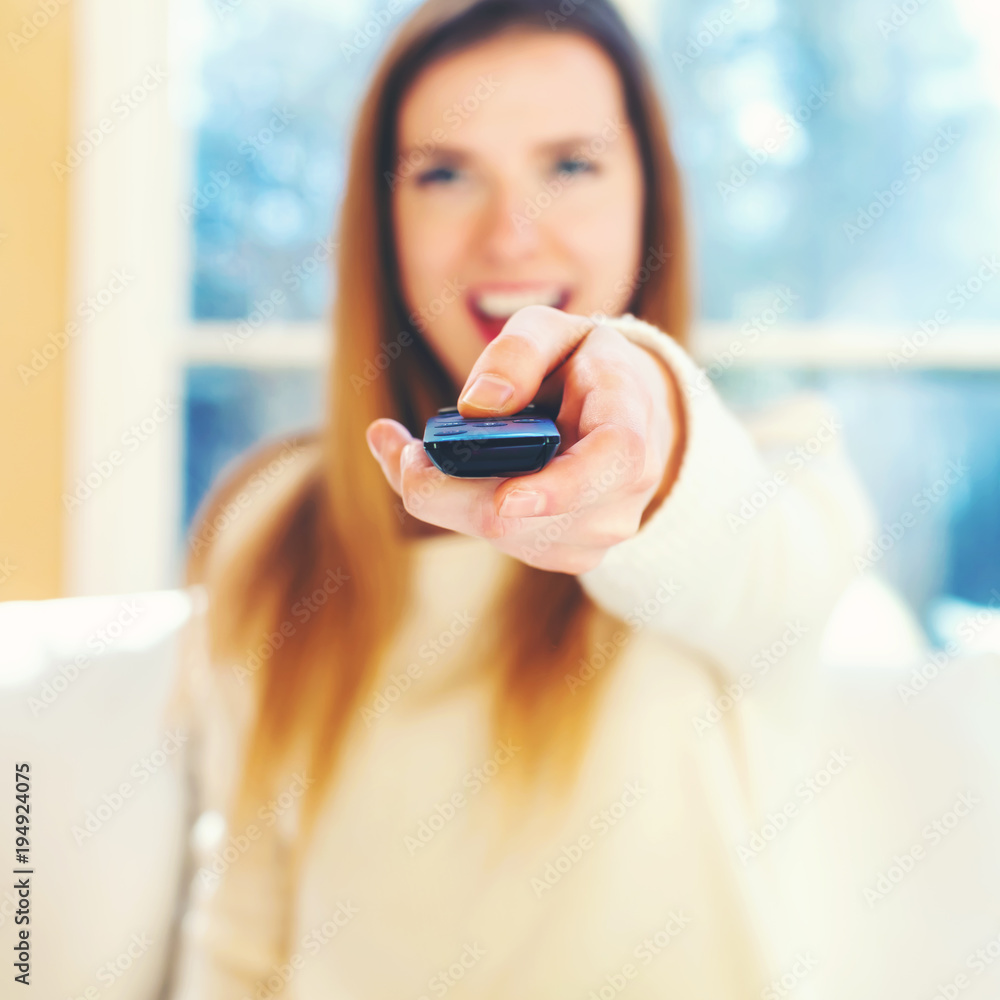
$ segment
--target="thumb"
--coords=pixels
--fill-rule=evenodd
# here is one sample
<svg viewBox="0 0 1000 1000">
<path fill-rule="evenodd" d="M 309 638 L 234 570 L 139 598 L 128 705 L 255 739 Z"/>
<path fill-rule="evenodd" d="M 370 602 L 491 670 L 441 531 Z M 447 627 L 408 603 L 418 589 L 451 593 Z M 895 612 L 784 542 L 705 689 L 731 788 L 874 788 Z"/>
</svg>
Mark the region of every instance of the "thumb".
<svg viewBox="0 0 1000 1000">
<path fill-rule="evenodd" d="M 462 417 L 477 417 L 517 411 L 532 401 L 544 381 L 571 355 L 598 324 L 595 319 L 566 313 L 548 306 L 534 305 L 522 308 L 512 315 L 496 338 L 487 345 L 475 363 L 459 396 L 458 407 Z"/>
</svg>

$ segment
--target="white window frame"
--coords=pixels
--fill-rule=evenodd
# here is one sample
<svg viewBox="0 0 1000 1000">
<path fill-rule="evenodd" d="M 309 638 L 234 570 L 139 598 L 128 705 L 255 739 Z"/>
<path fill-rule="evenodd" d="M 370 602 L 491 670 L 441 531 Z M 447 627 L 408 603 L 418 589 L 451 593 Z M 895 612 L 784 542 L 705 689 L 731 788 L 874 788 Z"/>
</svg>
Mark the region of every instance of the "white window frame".
<svg viewBox="0 0 1000 1000">
<path fill-rule="evenodd" d="M 171 113 L 170 81 L 115 127 L 69 176 L 73 213 L 69 297 L 71 318 L 78 304 L 100 291 L 118 268 L 134 276 L 126 288 L 70 341 L 66 493 L 90 474 L 99 484 L 88 498 L 66 511 L 68 594 L 126 593 L 177 586 L 183 575 L 178 541 L 182 492 L 183 414 L 181 392 L 186 365 L 215 364 L 268 369 L 311 369 L 325 364 L 330 340 L 323 322 L 284 323 L 262 328 L 233 353 L 225 344 L 225 334 L 236 332 L 236 323 L 193 323 L 188 316 L 190 273 L 190 231 L 178 208 L 189 194 L 192 171 L 192 137 Z M 74 6 L 76 40 L 73 134 L 79 136 L 107 117 L 119 93 L 142 80 L 149 67 L 165 66 L 171 81 L 184 72 L 184 53 L 169 48 L 169 0 L 81 0 Z M 735 343 L 747 349 L 732 361 L 733 367 L 804 367 L 822 369 L 888 369 L 890 355 L 914 329 L 860 324 L 792 324 L 775 326 L 749 347 L 737 324 L 703 323 L 694 332 L 692 351 L 708 367 Z M 909 363 L 908 369 L 1000 370 L 1000 326 L 953 326 L 936 335 Z M 151 416 L 158 399 L 177 403 L 179 408 L 104 478 L 100 475 L 130 427 Z M 649 19 L 652 0 L 629 0 L 628 16 L 641 26 Z"/>
</svg>

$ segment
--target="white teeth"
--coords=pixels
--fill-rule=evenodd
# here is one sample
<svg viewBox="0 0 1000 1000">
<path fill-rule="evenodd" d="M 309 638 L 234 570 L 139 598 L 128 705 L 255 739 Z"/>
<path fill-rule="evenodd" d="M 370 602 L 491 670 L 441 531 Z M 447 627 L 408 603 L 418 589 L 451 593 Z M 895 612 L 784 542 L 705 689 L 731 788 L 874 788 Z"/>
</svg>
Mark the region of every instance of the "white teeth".
<svg viewBox="0 0 1000 1000">
<path fill-rule="evenodd" d="M 554 287 L 550 289 L 503 292 L 497 291 L 480 293 L 475 298 L 477 308 L 485 314 L 493 318 L 507 318 L 520 309 L 530 305 L 540 304 L 554 307 L 560 300 L 563 294 L 560 288 Z"/>
</svg>

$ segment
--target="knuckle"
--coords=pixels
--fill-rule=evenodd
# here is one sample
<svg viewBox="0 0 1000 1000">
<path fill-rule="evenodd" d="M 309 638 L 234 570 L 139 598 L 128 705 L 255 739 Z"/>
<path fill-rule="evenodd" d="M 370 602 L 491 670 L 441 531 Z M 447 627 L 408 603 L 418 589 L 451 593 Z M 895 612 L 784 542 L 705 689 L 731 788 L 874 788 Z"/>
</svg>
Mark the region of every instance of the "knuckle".
<svg viewBox="0 0 1000 1000">
<path fill-rule="evenodd" d="M 505 538 L 513 526 L 511 523 L 514 519 L 500 517 L 493 509 L 491 504 L 479 502 L 472 507 L 471 519 L 475 533 L 482 538 L 490 540 L 499 540 Z"/>
<path fill-rule="evenodd" d="M 531 329 L 522 324 L 509 324 L 493 343 L 495 347 L 494 353 L 505 359 L 514 356 L 521 357 L 526 353 L 534 355 L 541 352 L 540 339 Z"/>
<path fill-rule="evenodd" d="M 615 350 L 595 350 L 579 352 L 574 356 L 574 374 L 583 386 L 592 391 L 597 390 L 603 393 L 621 393 L 633 398 L 639 390 L 633 367 L 626 356 Z"/>
<path fill-rule="evenodd" d="M 523 307 L 514 313 L 503 329 L 501 336 L 494 341 L 498 349 L 503 349 L 509 344 L 517 344 L 535 351 L 541 351 L 541 345 L 549 335 L 554 323 L 561 314 L 552 307 L 536 304 Z"/>
<path fill-rule="evenodd" d="M 561 315 L 559 311 L 550 306 L 539 304 L 533 304 L 522 307 L 516 313 L 519 323 L 526 328 L 535 330 L 549 325 Z"/>
<path fill-rule="evenodd" d="M 602 342 L 622 346 L 632 343 L 612 325 L 605 321 L 596 324 L 590 334 L 591 337 Z"/>
<path fill-rule="evenodd" d="M 643 434 L 628 426 L 617 424 L 607 427 L 608 446 L 614 455 L 614 466 L 621 476 L 621 485 L 631 485 L 637 482 L 644 473 L 646 464 L 646 442 Z"/>
<path fill-rule="evenodd" d="M 601 365 L 600 360 L 589 354 L 578 350 L 572 357 L 569 372 L 572 383 L 585 393 L 591 391 L 601 383 Z"/>
<path fill-rule="evenodd" d="M 525 326 L 509 323 L 502 332 L 489 344 L 476 365 L 476 373 L 492 372 L 508 378 L 515 373 L 521 372 L 525 366 L 537 368 L 541 365 L 544 353 L 541 338 Z"/>
</svg>

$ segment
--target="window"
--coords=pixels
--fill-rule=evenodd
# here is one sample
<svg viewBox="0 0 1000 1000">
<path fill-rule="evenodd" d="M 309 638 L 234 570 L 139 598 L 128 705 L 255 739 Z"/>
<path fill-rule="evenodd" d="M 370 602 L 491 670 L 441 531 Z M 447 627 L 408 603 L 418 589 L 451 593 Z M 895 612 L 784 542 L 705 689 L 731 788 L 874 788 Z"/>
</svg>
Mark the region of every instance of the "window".
<svg viewBox="0 0 1000 1000">
<path fill-rule="evenodd" d="M 945 595 L 997 606 L 1000 535 L 1000 199 L 994 171 L 1000 156 L 1000 15 L 989 0 L 945 0 L 919 5 L 760 0 L 627 4 L 654 63 L 688 190 L 702 311 L 693 349 L 734 407 L 758 405 L 802 386 L 819 387 L 842 408 L 846 442 L 889 531 L 906 513 L 915 523 L 878 558 L 882 569 L 931 625 Z M 81 292 L 100 286 L 105 270 L 132 264 L 137 281 L 81 344 L 81 403 L 102 399 L 101 416 L 82 425 L 77 467 L 84 470 L 157 393 L 173 393 L 181 415 L 74 520 L 78 590 L 104 591 L 168 585 L 177 579 L 183 529 L 210 481 L 228 459 L 259 438 L 318 422 L 322 399 L 331 234 L 344 174 L 348 127 L 371 66 L 388 34 L 415 4 L 343 4 L 313 0 L 172 0 L 168 10 L 88 12 L 83 56 L 104 86 L 82 98 L 81 121 L 98 116 L 114 91 L 158 61 L 169 67 L 169 82 L 81 172 L 81 215 L 96 226 L 98 253 L 77 268 Z M 114 538 L 147 530 L 148 537 L 127 554 L 107 555 Z M 103 209 L 130 221 L 112 229 Z"/>
</svg>

